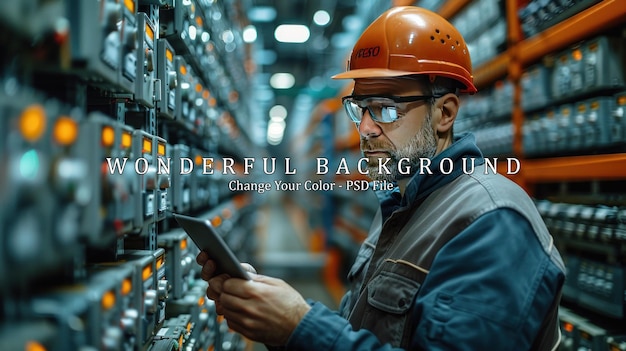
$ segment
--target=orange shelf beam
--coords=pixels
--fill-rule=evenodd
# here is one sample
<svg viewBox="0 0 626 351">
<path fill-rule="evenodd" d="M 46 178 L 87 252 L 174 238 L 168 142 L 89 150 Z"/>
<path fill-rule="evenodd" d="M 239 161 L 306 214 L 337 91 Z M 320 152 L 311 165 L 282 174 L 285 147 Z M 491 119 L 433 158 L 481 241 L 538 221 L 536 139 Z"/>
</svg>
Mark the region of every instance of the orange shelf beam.
<svg viewBox="0 0 626 351">
<path fill-rule="evenodd" d="M 490 61 L 480 66 L 474 70 L 474 84 L 478 87 L 485 87 L 506 75 L 511 59 L 509 53 L 503 53 L 496 57 Z"/>
<path fill-rule="evenodd" d="M 443 17 L 449 19 L 455 15 L 461 10 L 468 4 L 473 0 L 449 0 L 441 6 L 437 12 L 439 14 Z"/>
<path fill-rule="evenodd" d="M 608 180 L 626 180 L 626 153 L 614 154 L 583 156 L 577 156 L 558 158 L 554 158 L 535 160 L 525 160 L 521 161 L 521 172 L 525 181 L 532 183 L 537 182 L 564 181 Z"/>
<path fill-rule="evenodd" d="M 413 5 L 415 1 L 413 0 L 393 0 L 392 3 L 392 7 L 403 6 L 408 6 Z"/>
<path fill-rule="evenodd" d="M 548 54 L 603 31 L 621 23 L 626 23 L 626 6 L 623 0 L 605 0 L 581 12 L 526 40 L 519 43 L 518 49 L 519 60 L 524 64 L 529 64 Z"/>
</svg>

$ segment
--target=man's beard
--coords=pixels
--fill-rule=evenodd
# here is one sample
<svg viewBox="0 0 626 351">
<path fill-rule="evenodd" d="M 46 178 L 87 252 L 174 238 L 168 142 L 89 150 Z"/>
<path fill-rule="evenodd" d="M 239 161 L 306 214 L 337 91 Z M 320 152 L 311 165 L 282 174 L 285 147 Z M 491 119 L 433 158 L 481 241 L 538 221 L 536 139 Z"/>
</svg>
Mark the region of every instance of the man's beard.
<svg viewBox="0 0 626 351">
<path fill-rule="evenodd" d="M 412 176 L 419 168 L 421 158 L 431 158 L 435 155 L 437 144 L 436 136 L 431 124 L 432 116 L 430 112 L 427 115 L 421 128 L 406 145 L 396 150 L 390 150 L 390 144 L 377 142 L 368 141 L 362 138 L 361 141 L 361 151 L 374 150 L 387 150 L 389 161 L 385 163 L 385 158 L 379 159 L 378 157 L 369 159 L 367 163 L 368 176 L 373 180 L 393 182 L 406 177 Z M 410 173 L 406 174 L 406 169 L 400 174 L 399 163 L 402 158 L 407 159 L 401 163 L 403 168 L 410 167 Z M 380 171 L 379 166 L 380 163 L 385 164 L 387 169 L 391 172 L 387 173 L 384 168 Z"/>
</svg>

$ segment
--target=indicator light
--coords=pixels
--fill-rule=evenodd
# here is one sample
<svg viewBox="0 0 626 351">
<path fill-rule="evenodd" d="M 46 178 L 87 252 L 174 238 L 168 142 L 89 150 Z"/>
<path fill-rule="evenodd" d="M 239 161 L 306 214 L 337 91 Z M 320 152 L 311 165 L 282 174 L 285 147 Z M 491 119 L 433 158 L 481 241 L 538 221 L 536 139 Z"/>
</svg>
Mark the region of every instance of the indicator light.
<svg viewBox="0 0 626 351">
<path fill-rule="evenodd" d="M 122 137 L 121 144 L 122 148 L 130 148 L 132 144 L 132 135 L 128 132 L 123 132 Z"/>
<path fill-rule="evenodd" d="M 39 343 L 35 341 L 30 341 L 26 343 L 25 347 L 25 351 L 47 351 L 47 350 L 44 346 Z"/>
<path fill-rule="evenodd" d="M 132 290 L 132 283 L 131 279 L 128 278 L 123 280 L 121 290 L 122 295 L 125 296 L 129 294 Z"/>
<path fill-rule="evenodd" d="M 102 145 L 105 146 L 109 147 L 113 145 L 115 137 L 115 133 L 112 127 L 108 126 L 104 126 L 102 130 L 101 137 Z"/>
<path fill-rule="evenodd" d="M 152 141 L 148 138 L 144 138 L 143 141 L 143 146 L 142 153 L 151 153 L 152 151 Z"/>
<path fill-rule="evenodd" d="M 161 268 L 163 266 L 164 262 L 164 258 L 165 257 L 161 256 L 157 258 L 157 270 Z"/>
<path fill-rule="evenodd" d="M 78 126 L 76 122 L 72 119 L 68 117 L 60 117 L 56 122 L 53 129 L 53 137 L 56 142 L 61 145 L 66 146 L 70 145 L 75 142 L 78 134 Z"/>
<path fill-rule="evenodd" d="M 111 291 L 107 291 L 103 296 L 101 301 L 101 305 L 104 310 L 110 310 L 115 304 L 115 294 Z"/>
<path fill-rule="evenodd" d="M 154 32 L 150 26 L 146 24 L 145 28 L 145 32 L 146 34 L 150 40 L 154 40 Z"/>
<path fill-rule="evenodd" d="M 142 275 L 142 279 L 145 281 L 151 277 L 153 272 L 152 271 L 152 267 L 151 265 L 147 265 L 143 268 Z"/>
<path fill-rule="evenodd" d="M 222 224 L 222 220 L 221 217 L 217 216 L 216 216 L 211 220 L 211 224 L 216 227 L 218 227 Z"/>
<path fill-rule="evenodd" d="M 135 13 L 135 4 L 134 0 L 124 0 L 124 3 L 126 7 L 130 12 Z"/>
<path fill-rule="evenodd" d="M 165 144 L 159 142 L 157 146 L 157 154 L 160 156 L 165 156 L 166 151 L 166 147 Z"/>
<path fill-rule="evenodd" d="M 46 117 L 44 108 L 40 105 L 32 105 L 24 109 L 20 117 L 19 124 L 19 128 L 22 135 L 27 141 L 33 142 L 38 140 L 43 134 L 45 130 L 46 126 Z"/>
</svg>

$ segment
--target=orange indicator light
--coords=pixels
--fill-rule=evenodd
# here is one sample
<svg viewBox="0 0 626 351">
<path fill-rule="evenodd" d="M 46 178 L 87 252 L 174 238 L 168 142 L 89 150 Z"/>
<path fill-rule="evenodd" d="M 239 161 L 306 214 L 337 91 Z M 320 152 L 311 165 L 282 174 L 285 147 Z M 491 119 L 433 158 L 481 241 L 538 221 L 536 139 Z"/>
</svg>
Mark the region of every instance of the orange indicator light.
<svg viewBox="0 0 626 351">
<path fill-rule="evenodd" d="M 101 137 L 102 145 L 105 146 L 109 147 L 113 145 L 115 137 L 115 133 L 112 127 L 108 126 L 104 126 L 106 127 L 103 127 Z"/>
<path fill-rule="evenodd" d="M 112 308 L 115 304 L 115 294 L 111 291 L 107 291 L 103 296 L 101 301 L 101 305 L 103 309 L 104 310 L 108 310 Z"/>
<path fill-rule="evenodd" d="M 143 280 L 145 281 L 151 277 L 153 272 L 152 271 L 152 267 L 149 263 L 149 265 L 147 265 L 143 268 L 142 275 Z"/>
<path fill-rule="evenodd" d="M 19 124 L 19 128 L 24 138 L 25 139 L 31 142 L 38 140 L 43 134 L 45 130 L 46 126 L 46 117 L 44 108 L 40 105 L 33 105 L 24 109 L 20 117 Z"/>
<path fill-rule="evenodd" d="M 132 283 L 131 279 L 128 278 L 123 280 L 122 285 L 121 291 L 122 295 L 126 296 L 127 295 L 132 291 Z"/>
<path fill-rule="evenodd" d="M 132 144 L 132 136 L 131 134 L 127 132 L 124 132 L 123 131 L 121 144 L 123 148 L 130 148 Z"/>
<path fill-rule="evenodd" d="M 75 141 L 78 135 L 78 126 L 76 122 L 72 119 L 68 117 L 60 117 L 56 122 L 53 131 L 53 136 L 55 141 L 61 145 L 65 146 L 70 145 Z"/>
</svg>

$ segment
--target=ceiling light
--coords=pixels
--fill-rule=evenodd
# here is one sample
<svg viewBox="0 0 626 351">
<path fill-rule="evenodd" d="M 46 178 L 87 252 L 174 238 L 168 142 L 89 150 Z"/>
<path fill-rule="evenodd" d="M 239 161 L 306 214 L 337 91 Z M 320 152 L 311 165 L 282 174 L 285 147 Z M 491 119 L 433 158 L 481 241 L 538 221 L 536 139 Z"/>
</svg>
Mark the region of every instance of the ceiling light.
<svg viewBox="0 0 626 351">
<path fill-rule="evenodd" d="M 274 33 L 275 39 L 280 42 L 289 43 L 302 43 L 306 42 L 309 38 L 310 34 L 309 28 L 303 25 L 284 24 L 277 27 Z"/>
<path fill-rule="evenodd" d="M 313 19 L 315 24 L 319 25 L 320 26 L 324 26 L 330 23 L 330 14 L 326 11 L 322 10 L 318 10 L 314 15 Z"/>
<path fill-rule="evenodd" d="M 190 25 L 188 29 L 189 37 L 191 40 L 195 40 L 197 33 L 197 29 L 194 25 Z"/>
<path fill-rule="evenodd" d="M 284 120 L 287 116 L 287 111 L 285 107 L 281 105 L 274 105 L 269 111 L 270 118 L 273 119 Z"/>
<path fill-rule="evenodd" d="M 360 18 L 356 15 L 348 15 L 343 18 L 342 23 L 346 31 L 360 31 L 362 27 L 363 23 L 362 19 Z"/>
<path fill-rule="evenodd" d="M 257 37 L 257 33 L 256 28 L 252 25 L 247 25 L 243 30 L 243 34 L 242 34 L 244 42 L 248 43 L 252 43 L 256 41 Z"/>
<path fill-rule="evenodd" d="M 221 37 L 223 42 L 229 44 L 227 43 L 232 43 L 234 40 L 234 35 L 232 31 L 230 30 L 226 30 L 222 33 Z"/>
<path fill-rule="evenodd" d="M 283 138 L 286 125 L 285 121 L 270 121 L 267 128 L 267 139 L 268 143 L 272 145 L 276 145 L 280 144 Z"/>
<path fill-rule="evenodd" d="M 248 17 L 250 21 L 257 22 L 269 22 L 273 21 L 276 17 L 277 13 L 275 8 L 268 6 L 260 6 L 258 7 L 254 7 L 248 11 Z"/>
<path fill-rule="evenodd" d="M 270 85 L 275 89 L 288 89 L 294 86 L 295 82 L 295 78 L 292 74 L 288 73 L 276 73 L 271 76 L 270 81 Z"/>
</svg>

